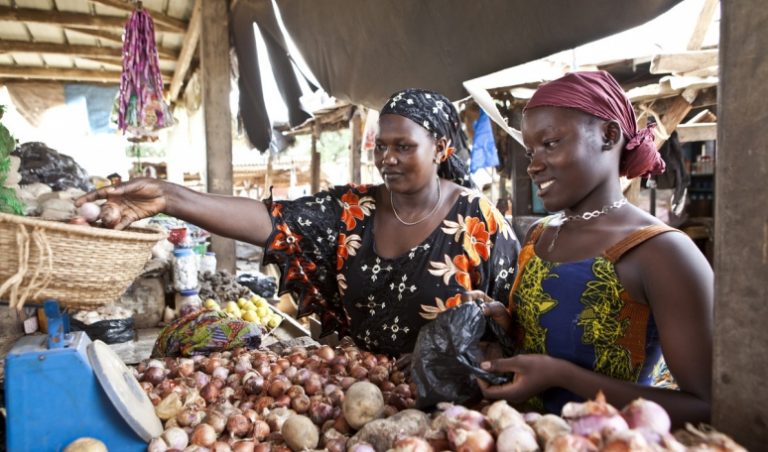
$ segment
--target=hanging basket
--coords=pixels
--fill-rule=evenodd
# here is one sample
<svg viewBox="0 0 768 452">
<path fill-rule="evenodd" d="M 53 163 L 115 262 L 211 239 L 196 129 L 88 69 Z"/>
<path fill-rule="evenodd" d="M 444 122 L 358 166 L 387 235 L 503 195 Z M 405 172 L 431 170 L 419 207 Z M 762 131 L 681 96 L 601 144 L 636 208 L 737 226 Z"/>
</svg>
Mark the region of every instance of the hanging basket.
<svg viewBox="0 0 768 452">
<path fill-rule="evenodd" d="M 67 224 L 14 215 L 0 213 L 0 299 L 8 300 L 12 308 L 21 309 L 26 301 L 58 300 L 63 306 L 80 309 L 91 309 L 115 302 L 134 281 L 150 258 L 152 247 L 166 236 L 162 230 L 147 228 L 133 228 L 123 231 Z"/>
</svg>

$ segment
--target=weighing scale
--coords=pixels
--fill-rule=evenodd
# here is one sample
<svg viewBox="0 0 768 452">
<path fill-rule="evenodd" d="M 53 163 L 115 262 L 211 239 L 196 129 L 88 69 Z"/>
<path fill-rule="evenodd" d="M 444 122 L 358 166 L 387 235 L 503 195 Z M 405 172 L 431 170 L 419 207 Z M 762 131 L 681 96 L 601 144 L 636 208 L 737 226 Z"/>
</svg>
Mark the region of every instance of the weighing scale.
<svg viewBox="0 0 768 452">
<path fill-rule="evenodd" d="M 150 400 L 130 370 L 107 344 L 99 340 L 93 341 L 82 331 L 69 333 L 66 316 L 62 314 L 56 301 L 48 300 L 43 304 L 48 321 L 48 335 L 25 336 L 16 343 L 5 358 L 5 387 L 7 448 L 9 452 L 36 451 L 60 451 L 79 437 L 91 437 L 102 441 L 110 451 L 145 451 L 150 440 L 162 434 L 163 429 Z"/>
</svg>

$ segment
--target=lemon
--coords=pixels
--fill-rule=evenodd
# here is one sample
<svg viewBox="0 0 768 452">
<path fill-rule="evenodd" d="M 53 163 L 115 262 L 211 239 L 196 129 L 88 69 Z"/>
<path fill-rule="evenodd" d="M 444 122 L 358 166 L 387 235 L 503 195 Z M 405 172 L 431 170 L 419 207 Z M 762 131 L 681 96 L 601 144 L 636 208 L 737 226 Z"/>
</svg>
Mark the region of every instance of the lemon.
<svg viewBox="0 0 768 452">
<path fill-rule="evenodd" d="M 255 311 L 257 310 L 257 306 L 256 306 L 252 303 L 250 301 L 246 303 L 245 304 L 245 305 L 240 308 L 247 310 L 248 311 Z"/>
<path fill-rule="evenodd" d="M 260 317 L 264 318 L 265 317 L 269 317 L 271 313 L 270 308 L 265 306 L 261 306 L 256 309 L 259 316 Z"/>
<path fill-rule="evenodd" d="M 276 328 L 281 322 L 282 318 L 278 316 L 274 316 L 270 318 L 267 324 L 270 328 Z"/>
<path fill-rule="evenodd" d="M 245 306 L 248 302 L 249 301 L 244 298 L 239 298 L 237 301 L 237 303 L 238 307 L 242 308 L 246 307 Z"/>
<path fill-rule="evenodd" d="M 203 305 L 205 309 L 212 310 L 219 310 L 221 309 L 218 303 L 213 299 L 210 298 L 205 300 L 204 305 Z"/>
<path fill-rule="evenodd" d="M 259 322 L 259 319 L 255 312 L 256 311 L 246 310 L 242 315 L 242 320 L 250 322 Z"/>
</svg>

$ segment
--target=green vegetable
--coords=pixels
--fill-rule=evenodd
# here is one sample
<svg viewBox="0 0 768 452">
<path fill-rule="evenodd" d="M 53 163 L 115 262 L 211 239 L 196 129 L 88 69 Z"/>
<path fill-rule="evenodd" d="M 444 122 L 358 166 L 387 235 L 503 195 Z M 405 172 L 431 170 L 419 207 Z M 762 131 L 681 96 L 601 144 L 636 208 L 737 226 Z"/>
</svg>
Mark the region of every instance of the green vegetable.
<svg viewBox="0 0 768 452">
<path fill-rule="evenodd" d="M 16 147 L 16 141 L 7 128 L 0 122 L 0 212 L 11 213 L 19 215 L 24 215 L 24 205 L 19 199 L 14 188 L 5 187 L 5 183 L 7 179 L 11 164 L 10 159 L 10 154 Z M 0 104 L 0 120 L 5 112 L 5 107 Z"/>
</svg>

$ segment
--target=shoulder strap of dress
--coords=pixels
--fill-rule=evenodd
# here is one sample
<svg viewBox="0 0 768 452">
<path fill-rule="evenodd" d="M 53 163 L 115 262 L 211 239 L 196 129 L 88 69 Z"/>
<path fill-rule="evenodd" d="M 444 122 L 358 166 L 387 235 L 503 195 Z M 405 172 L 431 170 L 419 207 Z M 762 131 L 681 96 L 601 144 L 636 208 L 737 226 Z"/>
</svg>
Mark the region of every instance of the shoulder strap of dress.
<svg viewBox="0 0 768 452">
<path fill-rule="evenodd" d="M 604 253 L 604 257 L 615 264 L 625 253 L 649 239 L 666 232 L 673 231 L 682 232 L 665 224 L 656 224 L 641 228 L 633 232 L 617 243 L 613 245 Z"/>
<path fill-rule="evenodd" d="M 538 221 L 534 224 L 527 241 L 526 241 L 525 245 L 534 244 L 537 242 L 544 229 L 547 225 L 556 215 L 550 215 Z"/>
</svg>

